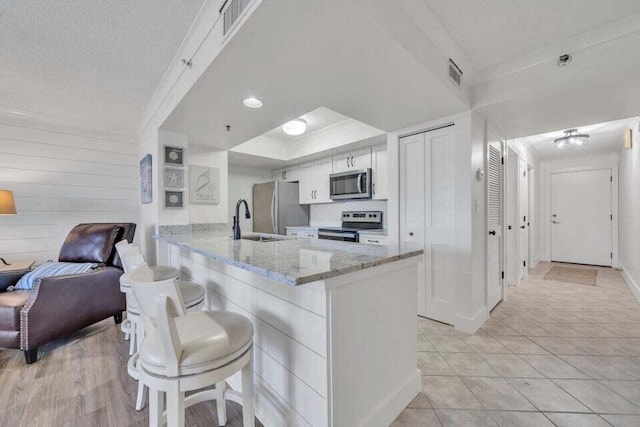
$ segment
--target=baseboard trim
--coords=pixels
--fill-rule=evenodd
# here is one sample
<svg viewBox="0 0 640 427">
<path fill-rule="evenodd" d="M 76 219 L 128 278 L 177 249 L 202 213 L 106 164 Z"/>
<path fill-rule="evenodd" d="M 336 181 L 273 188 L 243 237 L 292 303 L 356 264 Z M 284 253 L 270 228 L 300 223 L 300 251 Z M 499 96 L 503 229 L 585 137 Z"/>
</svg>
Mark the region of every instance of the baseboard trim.
<svg viewBox="0 0 640 427">
<path fill-rule="evenodd" d="M 483 307 L 471 318 L 458 315 L 456 317 L 455 323 L 454 325 L 455 329 L 466 333 L 473 334 L 488 320 L 489 315 L 486 307 Z"/>
<path fill-rule="evenodd" d="M 398 388 L 394 390 L 383 400 L 378 403 L 377 407 L 372 410 L 367 417 L 358 424 L 360 426 L 377 426 L 384 427 L 389 426 L 408 405 L 420 392 L 422 387 L 421 380 L 421 372 L 416 369 Z"/>
<path fill-rule="evenodd" d="M 627 285 L 632 292 L 640 304 L 640 286 L 635 282 L 626 269 L 622 263 L 618 263 L 618 267 L 620 268 L 622 275 Z"/>
</svg>

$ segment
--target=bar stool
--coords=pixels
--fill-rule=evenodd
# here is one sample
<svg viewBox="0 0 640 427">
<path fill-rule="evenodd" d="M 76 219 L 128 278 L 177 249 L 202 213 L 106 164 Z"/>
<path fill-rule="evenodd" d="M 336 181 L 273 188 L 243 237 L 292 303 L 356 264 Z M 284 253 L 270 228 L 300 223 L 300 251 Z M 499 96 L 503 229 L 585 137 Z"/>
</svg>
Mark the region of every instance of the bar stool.
<svg viewBox="0 0 640 427">
<path fill-rule="evenodd" d="M 144 264 L 151 273 L 154 281 L 160 280 L 177 279 L 180 271 L 176 268 L 164 266 L 148 267 L 142 255 L 137 247 L 131 244 L 119 242 L 116 246 L 125 272 L 120 279 L 120 290 L 125 293 L 127 304 L 127 318 L 130 322 L 130 340 L 129 353 L 131 357 L 128 362 L 128 374 L 134 379 L 138 381 L 138 386 L 135 410 L 141 410 L 145 407 L 146 396 L 146 387 L 139 379 L 139 372 L 138 361 L 140 344 L 144 338 L 144 326 L 141 319 L 139 305 L 131 290 L 130 275 L 135 268 Z M 177 281 L 179 290 L 188 311 L 198 311 L 204 306 L 205 292 L 203 287 L 194 282 L 182 281 Z"/>
<path fill-rule="evenodd" d="M 153 281 L 153 274 L 144 263 L 134 270 L 130 276 L 133 294 L 139 303 L 147 335 L 141 344 L 139 361 L 140 379 L 149 389 L 149 427 L 159 427 L 166 422 L 168 427 L 183 427 L 185 420 L 185 408 L 209 400 L 216 400 L 217 412 L 220 425 L 226 425 L 226 400 L 232 400 L 243 405 L 243 427 L 255 427 L 254 388 L 252 359 L 253 325 L 247 318 L 237 313 L 225 311 L 204 311 L 187 313 L 176 280 Z M 225 389 L 225 380 L 241 370 L 242 377 L 242 393 Z M 210 388 L 185 397 L 184 393 L 216 385 L 214 389 Z M 166 395 L 166 412 L 164 406 L 163 393 Z"/>
<path fill-rule="evenodd" d="M 135 301 L 131 301 L 131 289 L 128 279 L 128 275 L 140 262 L 144 262 L 144 258 L 141 253 L 138 247 L 126 240 L 122 240 L 115 245 L 119 257 L 125 273 L 120 278 L 120 291 L 125 294 L 127 311 L 127 318 L 122 324 L 121 329 L 125 334 L 125 340 L 130 340 L 129 351 L 131 357 L 136 351 L 137 346 L 136 325 L 139 317 L 139 313 Z M 180 275 L 179 269 L 167 266 L 154 266 L 149 268 L 153 271 L 155 280 L 162 280 L 174 278 L 178 279 Z"/>
</svg>

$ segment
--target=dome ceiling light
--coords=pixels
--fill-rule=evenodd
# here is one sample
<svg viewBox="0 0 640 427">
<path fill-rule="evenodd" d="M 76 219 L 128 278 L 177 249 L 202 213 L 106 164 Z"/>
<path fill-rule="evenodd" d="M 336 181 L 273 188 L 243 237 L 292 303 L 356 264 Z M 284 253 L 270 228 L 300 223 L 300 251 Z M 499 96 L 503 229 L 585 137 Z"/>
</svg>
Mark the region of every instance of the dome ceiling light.
<svg viewBox="0 0 640 427">
<path fill-rule="evenodd" d="M 260 108 L 263 106 L 263 102 L 260 100 L 254 97 L 250 97 L 243 100 L 243 105 L 249 108 L 256 109 Z"/>
<path fill-rule="evenodd" d="M 581 146 L 586 145 L 589 141 L 589 134 L 584 134 L 578 133 L 578 129 L 570 129 L 564 131 L 565 135 L 561 137 L 554 140 L 555 147 L 560 149 L 575 146 Z"/>
<path fill-rule="evenodd" d="M 304 120 L 299 118 L 288 122 L 282 125 L 282 129 L 286 135 L 296 136 L 304 134 L 306 132 L 307 122 Z"/>
</svg>

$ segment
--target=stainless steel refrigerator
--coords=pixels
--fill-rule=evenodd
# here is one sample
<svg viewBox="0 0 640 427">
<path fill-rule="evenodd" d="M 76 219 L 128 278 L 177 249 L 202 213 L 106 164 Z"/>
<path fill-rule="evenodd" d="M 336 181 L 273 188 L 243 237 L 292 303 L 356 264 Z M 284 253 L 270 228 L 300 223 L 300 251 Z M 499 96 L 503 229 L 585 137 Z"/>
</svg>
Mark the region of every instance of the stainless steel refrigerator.
<svg viewBox="0 0 640 427">
<path fill-rule="evenodd" d="M 253 232 L 286 235 L 286 226 L 304 226 L 309 224 L 309 209 L 308 205 L 300 205 L 299 200 L 299 184 L 291 182 L 280 182 L 276 181 L 266 183 L 253 185 Z"/>
</svg>

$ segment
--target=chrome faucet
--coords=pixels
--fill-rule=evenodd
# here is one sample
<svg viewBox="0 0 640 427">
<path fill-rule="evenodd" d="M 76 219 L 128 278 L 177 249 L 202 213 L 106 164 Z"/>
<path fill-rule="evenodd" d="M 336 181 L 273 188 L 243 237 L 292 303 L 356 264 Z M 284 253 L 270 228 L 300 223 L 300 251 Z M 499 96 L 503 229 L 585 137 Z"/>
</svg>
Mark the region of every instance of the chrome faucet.
<svg viewBox="0 0 640 427">
<path fill-rule="evenodd" d="M 248 204 L 245 199 L 239 199 L 236 205 L 235 211 L 235 215 L 233 218 L 233 226 L 234 240 L 238 240 L 241 239 L 241 232 L 239 220 L 239 213 L 240 207 L 244 202 L 245 208 L 245 218 L 250 219 L 251 217 L 249 209 Z"/>
</svg>

